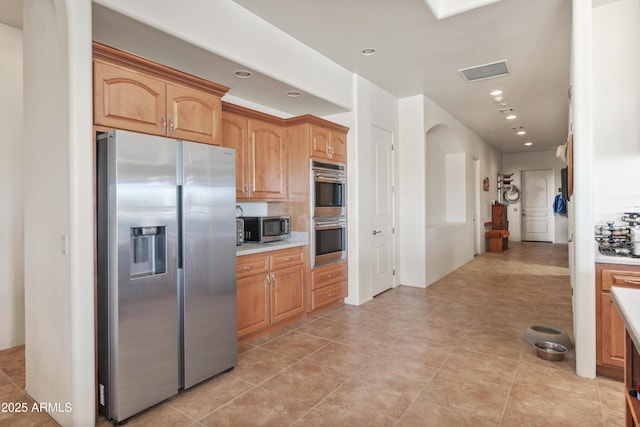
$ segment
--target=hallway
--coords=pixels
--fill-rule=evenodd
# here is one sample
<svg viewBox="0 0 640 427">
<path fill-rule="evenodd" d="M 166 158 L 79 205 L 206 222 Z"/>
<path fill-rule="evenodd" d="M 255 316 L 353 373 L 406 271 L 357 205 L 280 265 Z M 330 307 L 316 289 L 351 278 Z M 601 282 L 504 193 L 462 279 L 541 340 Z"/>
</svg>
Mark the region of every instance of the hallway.
<svg viewBox="0 0 640 427">
<path fill-rule="evenodd" d="M 529 323 L 548 324 L 571 334 L 572 320 L 566 245 L 510 242 L 511 250 L 503 254 L 485 253 L 426 289 L 402 286 L 386 292 L 360 307 L 346 306 L 241 346 L 238 366 L 231 372 L 208 381 L 130 420 L 128 426 L 243 426 L 247 425 L 298 426 L 537 426 L 623 426 L 625 421 L 622 383 L 602 378 L 591 380 L 575 376 L 575 353 L 571 350 L 563 362 L 550 362 L 537 358 L 533 349 L 521 341 L 521 333 Z M 0 402 L 23 400 L 24 372 L 19 370 L 23 352 L 19 348 L 0 352 Z M 31 425 L 56 425 L 42 414 L 22 414 L 0 413 L 0 426 Z"/>
</svg>

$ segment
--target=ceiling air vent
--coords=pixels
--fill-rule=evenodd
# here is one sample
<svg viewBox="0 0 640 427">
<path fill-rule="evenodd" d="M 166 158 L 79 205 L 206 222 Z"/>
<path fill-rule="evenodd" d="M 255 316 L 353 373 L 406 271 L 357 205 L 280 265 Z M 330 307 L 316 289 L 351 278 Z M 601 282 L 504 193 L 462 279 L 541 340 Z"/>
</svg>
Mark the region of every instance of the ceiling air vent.
<svg viewBox="0 0 640 427">
<path fill-rule="evenodd" d="M 459 70 L 464 76 L 467 81 L 470 82 L 481 80 L 508 75 L 509 71 L 506 64 L 506 60 L 496 62 L 487 64 L 463 69 Z"/>
</svg>

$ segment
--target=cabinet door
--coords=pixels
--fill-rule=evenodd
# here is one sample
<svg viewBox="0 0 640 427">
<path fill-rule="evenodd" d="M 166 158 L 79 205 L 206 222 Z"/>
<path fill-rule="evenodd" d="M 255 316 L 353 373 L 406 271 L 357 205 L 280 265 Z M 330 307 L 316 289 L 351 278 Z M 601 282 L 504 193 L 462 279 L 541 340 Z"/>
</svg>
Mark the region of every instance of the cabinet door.
<svg viewBox="0 0 640 427">
<path fill-rule="evenodd" d="M 268 327 L 270 323 L 268 305 L 269 301 L 268 284 L 268 273 L 256 275 L 237 279 L 237 317 L 238 337 L 241 337 L 264 328 Z"/>
<path fill-rule="evenodd" d="M 304 309 L 304 284 L 305 270 L 303 266 L 297 266 L 274 271 L 271 286 L 271 322 L 276 323 L 280 321 L 303 313 Z"/>
<path fill-rule="evenodd" d="M 624 324 L 614 304 L 610 294 L 603 292 L 601 295 L 601 308 L 602 312 L 601 319 L 601 338 L 602 364 L 624 368 L 625 340 L 625 331 Z"/>
<path fill-rule="evenodd" d="M 179 139 L 216 145 L 220 145 L 220 127 L 221 101 L 219 97 L 208 93 L 184 86 L 170 83 L 167 86 L 167 107 L 168 117 L 167 132 L 168 136 Z"/>
<path fill-rule="evenodd" d="M 346 135 L 342 133 L 335 132 L 331 132 L 330 137 L 330 151 L 331 159 L 335 161 L 346 162 Z"/>
<path fill-rule="evenodd" d="M 165 135 L 166 115 L 166 86 L 163 81 L 142 73 L 94 60 L 94 123 L 97 125 L 158 135 Z"/>
<path fill-rule="evenodd" d="M 285 198 L 285 158 L 284 128 L 277 125 L 257 120 L 250 120 L 251 170 L 251 198 L 256 199 L 269 200 Z"/>
<path fill-rule="evenodd" d="M 330 134 L 329 130 L 318 126 L 312 125 L 311 128 L 311 156 L 319 158 L 328 159 L 330 158 Z"/>
<path fill-rule="evenodd" d="M 249 181 L 248 177 L 249 171 L 249 161 L 248 126 L 248 119 L 226 112 L 222 114 L 222 146 L 235 149 L 236 153 L 236 200 L 247 200 L 249 193 Z"/>
</svg>

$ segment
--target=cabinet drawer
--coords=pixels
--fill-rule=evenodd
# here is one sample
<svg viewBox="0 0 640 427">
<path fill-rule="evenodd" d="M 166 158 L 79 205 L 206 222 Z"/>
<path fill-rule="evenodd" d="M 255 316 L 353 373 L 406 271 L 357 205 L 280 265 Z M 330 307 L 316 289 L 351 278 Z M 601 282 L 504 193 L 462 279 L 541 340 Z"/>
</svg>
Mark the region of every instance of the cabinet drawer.
<svg viewBox="0 0 640 427">
<path fill-rule="evenodd" d="M 331 303 L 339 300 L 347 296 L 347 281 L 344 282 L 336 283 L 311 292 L 311 310 L 314 310 L 318 308 Z"/>
<path fill-rule="evenodd" d="M 272 270 L 291 266 L 304 264 L 305 260 L 303 247 L 284 250 L 278 251 L 271 255 L 271 268 Z"/>
<path fill-rule="evenodd" d="M 254 255 L 246 255 L 237 257 L 237 278 L 246 277 L 256 274 L 263 273 L 267 273 L 269 270 L 269 254 L 256 254 Z"/>
<path fill-rule="evenodd" d="M 347 280 L 347 263 L 340 263 L 338 264 L 334 264 L 324 267 L 316 268 L 312 270 L 312 290 L 318 289 L 333 283 Z"/>
<path fill-rule="evenodd" d="M 640 272 L 616 270 L 602 270 L 602 291 L 609 291 L 611 288 L 611 286 L 630 287 L 636 287 L 640 288 Z"/>
</svg>

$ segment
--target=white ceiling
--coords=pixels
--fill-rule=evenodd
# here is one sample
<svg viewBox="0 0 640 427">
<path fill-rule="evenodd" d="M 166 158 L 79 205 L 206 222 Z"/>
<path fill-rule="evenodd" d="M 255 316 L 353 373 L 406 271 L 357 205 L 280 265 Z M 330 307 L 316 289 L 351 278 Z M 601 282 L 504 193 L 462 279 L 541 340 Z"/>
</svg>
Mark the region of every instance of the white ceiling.
<svg viewBox="0 0 640 427">
<path fill-rule="evenodd" d="M 255 13 L 345 68 L 364 77 L 399 98 L 419 94 L 426 95 L 496 148 L 505 153 L 552 149 L 565 142 L 568 130 L 568 102 L 571 8 L 571 0 L 503 0 L 488 4 L 488 0 L 471 0 L 485 6 L 437 20 L 424 0 L 233 0 L 238 4 Z M 192 46 L 186 48 L 183 42 L 94 4 L 94 38 L 135 53 L 149 45 L 148 40 L 164 39 L 163 57 L 151 58 L 231 87 L 230 94 L 269 106 L 291 115 L 310 113 L 321 115 L 338 112 L 340 108 L 319 98 L 310 97 L 303 102 L 280 101 L 283 88 L 293 89 L 284 83 L 265 76 L 242 81 L 229 77 L 229 71 L 242 66 Z M 506 59 L 510 72 L 508 76 L 468 83 L 457 70 Z M 0 0 L 0 21 L 16 27 L 22 27 L 22 0 Z M 504 100 L 519 118 L 513 121 L 505 119 L 489 92 L 497 88 L 504 90 Z M 359 52 L 365 48 L 376 48 L 375 56 L 364 57 Z M 519 137 L 511 127 L 524 126 L 527 134 Z M 533 141 L 533 147 L 524 147 L 524 141 Z M 210 74 L 212 69 L 224 71 L 218 74 Z M 211 67 L 212 60 L 219 66 Z"/>
<path fill-rule="evenodd" d="M 440 20 L 436 19 L 424 0 L 321 0 L 233 0 L 344 67 L 364 77 L 397 97 L 425 94 L 487 141 L 504 153 L 555 148 L 566 141 L 568 129 L 568 96 L 570 53 L 571 0 L 504 0 Z M 465 81 L 458 70 L 505 59 L 510 71 L 508 76 L 470 83 Z M 505 100 L 518 116 L 516 120 L 505 120 L 489 93 L 496 88 L 503 89 Z M 363 48 L 376 48 L 376 54 L 368 58 L 359 54 Z M 517 136 L 511 127 L 524 126 L 527 135 Z M 528 148 L 523 146 L 524 141 L 532 141 L 535 146 Z"/>
<path fill-rule="evenodd" d="M 22 0 L 0 0 L 0 22 L 13 27 L 18 28 L 22 28 Z"/>
</svg>

